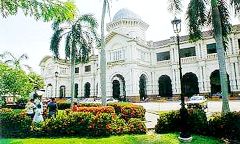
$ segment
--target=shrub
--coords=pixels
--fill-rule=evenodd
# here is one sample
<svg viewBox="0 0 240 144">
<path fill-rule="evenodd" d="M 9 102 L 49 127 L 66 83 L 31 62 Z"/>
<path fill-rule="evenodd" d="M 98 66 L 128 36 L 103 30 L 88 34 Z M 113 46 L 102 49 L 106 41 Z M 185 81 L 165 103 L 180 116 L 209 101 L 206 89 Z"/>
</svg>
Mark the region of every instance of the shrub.
<svg viewBox="0 0 240 144">
<path fill-rule="evenodd" d="M 52 119 L 46 119 L 44 123 L 43 121 L 42 129 L 43 133 L 47 134 L 49 136 L 64 136 L 69 135 L 69 136 L 73 135 L 84 136 L 88 136 L 90 132 L 89 126 L 92 122 L 94 119 L 94 115 L 90 113 L 80 113 L 82 112 L 76 113 L 71 112 L 67 115 L 66 113 L 61 114 L 63 115 L 58 115 L 55 119 L 51 118 Z"/>
<path fill-rule="evenodd" d="M 58 109 L 61 110 L 69 109 L 71 107 L 71 103 L 68 103 L 65 102 L 61 103 L 57 103 Z"/>
<path fill-rule="evenodd" d="M 143 106 L 131 104 L 132 103 L 111 103 L 107 105 L 112 106 L 113 106 L 117 115 L 118 115 L 122 118 L 127 121 L 131 118 L 140 118 L 141 120 L 145 120 L 145 108 L 144 110 Z"/>
<path fill-rule="evenodd" d="M 130 118 L 128 122 L 129 133 L 132 134 L 146 134 L 146 127 L 144 122 L 142 121 L 140 120 L 142 119 L 136 118 Z"/>
<path fill-rule="evenodd" d="M 210 135 L 222 138 L 226 138 L 232 140 L 240 140 L 240 112 L 230 112 L 225 115 L 215 114 L 214 114 L 209 121 L 209 133 Z"/>
<path fill-rule="evenodd" d="M 32 119 L 29 117 L 24 113 L 15 113 L 13 110 L 9 109 L 0 109 L 0 122 L 1 128 L 0 126 L 1 137 L 24 137 L 29 136 L 31 123 L 32 123 Z"/>
<path fill-rule="evenodd" d="M 164 113 L 160 114 L 159 117 L 157 124 L 155 127 L 155 132 L 158 133 L 166 133 L 178 131 L 180 120 L 180 115 L 179 111 L 170 111 L 172 112 Z"/>
<path fill-rule="evenodd" d="M 112 134 L 112 129 L 111 125 L 113 120 L 113 115 L 110 113 L 98 113 L 95 117 L 91 124 L 90 125 L 91 136 L 108 136 Z"/>
<path fill-rule="evenodd" d="M 81 103 L 77 105 L 80 107 L 96 107 L 103 106 L 99 103 Z"/>
<path fill-rule="evenodd" d="M 172 111 L 172 112 L 160 114 L 157 125 L 155 127 L 155 132 L 158 133 L 166 133 L 179 131 L 180 129 L 181 124 L 180 113 L 179 111 Z M 190 109 L 192 110 L 188 110 L 188 114 L 189 114 L 187 119 L 189 131 L 192 133 L 198 134 L 202 134 L 206 135 L 207 134 L 207 130 L 208 124 L 206 115 L 204 111 L 199 109 L 193 109 L 195 110 Z"/>
<path fill-rule="evenodd" d="M 77 113 L 78 112 L 89 112 L 94 114 L 95 115 L 101 113 L 106 113 L 115 114 L 115 111 L 113 107 L 109 106 L 102 106 L 100 107 L 78 107 Z"/>
<path fill-rule="evenodd" d="M 120 118 L 117 116 L 115 117 L 114 118 L 111 124 L 112 132 L 112 134 L 117 135 L 124 134 L 129 132 L 129 128 L 128 125 L 127 125 L 125 120 Z"/>
</svg>

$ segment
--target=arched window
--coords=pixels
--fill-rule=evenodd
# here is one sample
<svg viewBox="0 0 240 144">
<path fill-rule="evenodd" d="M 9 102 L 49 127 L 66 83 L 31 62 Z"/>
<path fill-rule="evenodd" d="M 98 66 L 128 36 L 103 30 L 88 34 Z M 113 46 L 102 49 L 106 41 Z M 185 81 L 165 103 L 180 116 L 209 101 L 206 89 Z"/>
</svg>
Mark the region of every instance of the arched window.
<svg viewBox="0 0 240 144">
<path fill-rule="evenodd" d="M 142 74 L 139 79 L 139 88 L 140 100 L 145 100 L 147 97 L 147 85 L 146 84 L 147 80 L 146 75 Z"/>
<path fill-rule="evenodd" d="M 60 98 L 62 98 L 66 97 L 66 88 L 63 84 L 61 87 L 60 85 Z"/>
<path fill-rule="evenodd" d="M 91 86 L 89 82 L 87 82 L 86 84 L 85 82 L 84 89 L 84 96 L 85 98 L 89 98 L 90 96 L 90 88 Z"/>
<path fill-rule="evenodd" d="M 78 85 L 79 84 L 75 83 L 75 87 L 74 91 L 75 89 L 74 96 L 76 99 L 78 96 Z"/>
</svg>

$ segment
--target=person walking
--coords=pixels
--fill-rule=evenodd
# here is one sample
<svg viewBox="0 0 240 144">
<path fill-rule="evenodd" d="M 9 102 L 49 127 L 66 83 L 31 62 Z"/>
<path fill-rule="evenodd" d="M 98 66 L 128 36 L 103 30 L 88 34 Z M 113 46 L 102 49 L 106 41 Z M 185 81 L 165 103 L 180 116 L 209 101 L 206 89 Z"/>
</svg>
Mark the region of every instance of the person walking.
<svg viewBox="0 0 240 144">
<path fill-rule="evenodd" d="M 48 112 L 48 118 L 55 118 L 56 117 L 57 109 L 57 105 L 55 101 L 55 98 L 51 98 L 51 100 L 48 104 L 47 106 Z"/>
<path fill-rule="evenodd" d="M 27 115 L 33 119 L 34 115 L 34 111 L 36 107 L 34 103 L 34 100 L 32 99 L 30 99 L 26 105 L 25 107 Z"/>
<path fill-rule="evenodd" d="M 36 107 L 35 113 L 33 118 L 33 122 L 38 123 L 42 122 L 44 120 L 42 115 L 43 113 L 42 107 L 41 104 L 38 104 Z"/>
</svg>

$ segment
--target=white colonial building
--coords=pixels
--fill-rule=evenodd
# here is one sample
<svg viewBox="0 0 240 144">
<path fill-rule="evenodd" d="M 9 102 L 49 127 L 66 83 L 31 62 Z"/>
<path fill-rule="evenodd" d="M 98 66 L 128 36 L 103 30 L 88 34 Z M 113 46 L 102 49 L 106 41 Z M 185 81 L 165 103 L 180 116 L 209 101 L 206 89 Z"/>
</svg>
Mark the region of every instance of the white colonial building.
<svg viewBox="0 0 240 144">
<path fill-rule="evenodd" d="M 180 94 L 180 83 L 178 57 L 179 52 L 177 48 L 175 36 L 168 39 L 155 42 L 145 40 L 145 33 L 149 26 L 148 24 L 141 20 L 139 16 L 127 9 L 120 9 L 115 15 L 112 21 L 107 24 L 108 35 L 106 37 L 106 45 L 107 73 L 106 77 L 107 81 L 107 96 L 112 97 L 119 98 L 124 96 L 135 101 L 140 101 L 140 92 L 149 97 L 154 96 L 164 96 L 169 97 Z M 183 94 L 188 95 L 199 93 L 209 95 L 221 92 L 218 68 L 219 69 L 216 52 L 216 45 L 210 30 L 203 33 L 203 39 L 194 43 L 190 43 L 187 36 L 180 36 L 180 52 L 182 64 L 183 80 Z M 70 97 L 70 65 L 63 60 L 56 61 L 51 56 L 46 56 L 40 63 L 42 74 L 44 78 L 46 86 L 46 93 L 47 97 Z M 97 55 L 92 55 L 89 63 L 76 65 L 75 74 L 75 97 L 85 97 L 100 96 L 99 73 L 99 59 Z M 235 25 L 232 32 L 229 36 L 229 43 L 225 53 L 226 59 L 227 70 L 229 81 L 229 86 L 231 94 L 240 94 L 240 25 Z M 141 98 L 146 96 L 141 94 Z M 55 75 L 56 71 L 58 75 Z"/>
</svg>

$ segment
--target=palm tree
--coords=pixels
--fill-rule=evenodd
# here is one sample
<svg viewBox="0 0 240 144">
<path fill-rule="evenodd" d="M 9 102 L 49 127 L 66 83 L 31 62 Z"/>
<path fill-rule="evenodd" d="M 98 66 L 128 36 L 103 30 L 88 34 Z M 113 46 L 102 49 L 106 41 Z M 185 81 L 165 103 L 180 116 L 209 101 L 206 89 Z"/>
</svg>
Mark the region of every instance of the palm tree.
<svg viewBox="0 0 240 144">
<path fill-rule="evenodd" d="M 64 36 L 65 40 L 65 53 L 66 59 L 70 59 L 71 65 L 71 104 L 73 104 L 74 90 L 74 82 L 75 66 L 75 62 L 84 63 L 88 62 L 89 58 L 90 51 L 94 44 L 98 44 L 99 40 L 96 33 L 96 30 L 98 26 L 97 22 L 93 15 L 89 14 L 85 14 L 80 16 L 75 20 L 70 22 L 64 23 L 54 22 L 52 27 L 54 32 L 51 39 L 50 49 L 53 53 L 55 58 L 59 60 L 59 48 L 60 42 Z"/>
<path fill-rule="evenodd" d="M 202 28 L 205 26 L 211 26 L 213 30 L 213 33 L 216 43 L 218 60 L 220 73 L 220 77 L 222 93 L 223 97 L 222 102 L 222 114 L 225 114 L 230 111 L 228 99 L 228 87 L 227 80 L 226 67 L 224 49 L 227 45 L 228 39 L 228 35 L 231 31 L 231 27 L 229 10 L 228 6 L 232 6 L 236 16 L 239 16 L 240 12 L 240 0 L 231 0 L 227 1 L 223 0 L 190 0 L 187 10 L 187 18 L 189 33 L 190 41 L 194 42 L 202 38 Z M 182 10 L 182 3 L 181 5 L 182 0 L 169 0 L 169 10 L 174 14 L 180 13 Z"/>
<path fill-rule="evenodd" d="M 20 69 L 27 68 L 28 71 L 31 71 L 31 67 L 28 65 L 22 63 L 23 61 L 28 59 L 28 56 L 26 54 L 22 54 L 20 57 L 16 57 L 10 52 L 7 51 L 2 54 L 0 54 L 0 57 L 4 62 L 5 63 L 12 67 L 16 69 Z"/>
<path fill-rule="evenodd" d="M 104 34 L 105 28 L 104 30 L 105 26 L 105 16 L 107 12 L 108 12 L 110 16 L 110 0 L 103 0 L 102 16 L 101 19 L 101 43 L 100 60 L 100 80 L 101 90 L 102 104 L 105 105 L 106 105 L 106 60 L 105 43 L 105 39 Z"/>
</svg>

